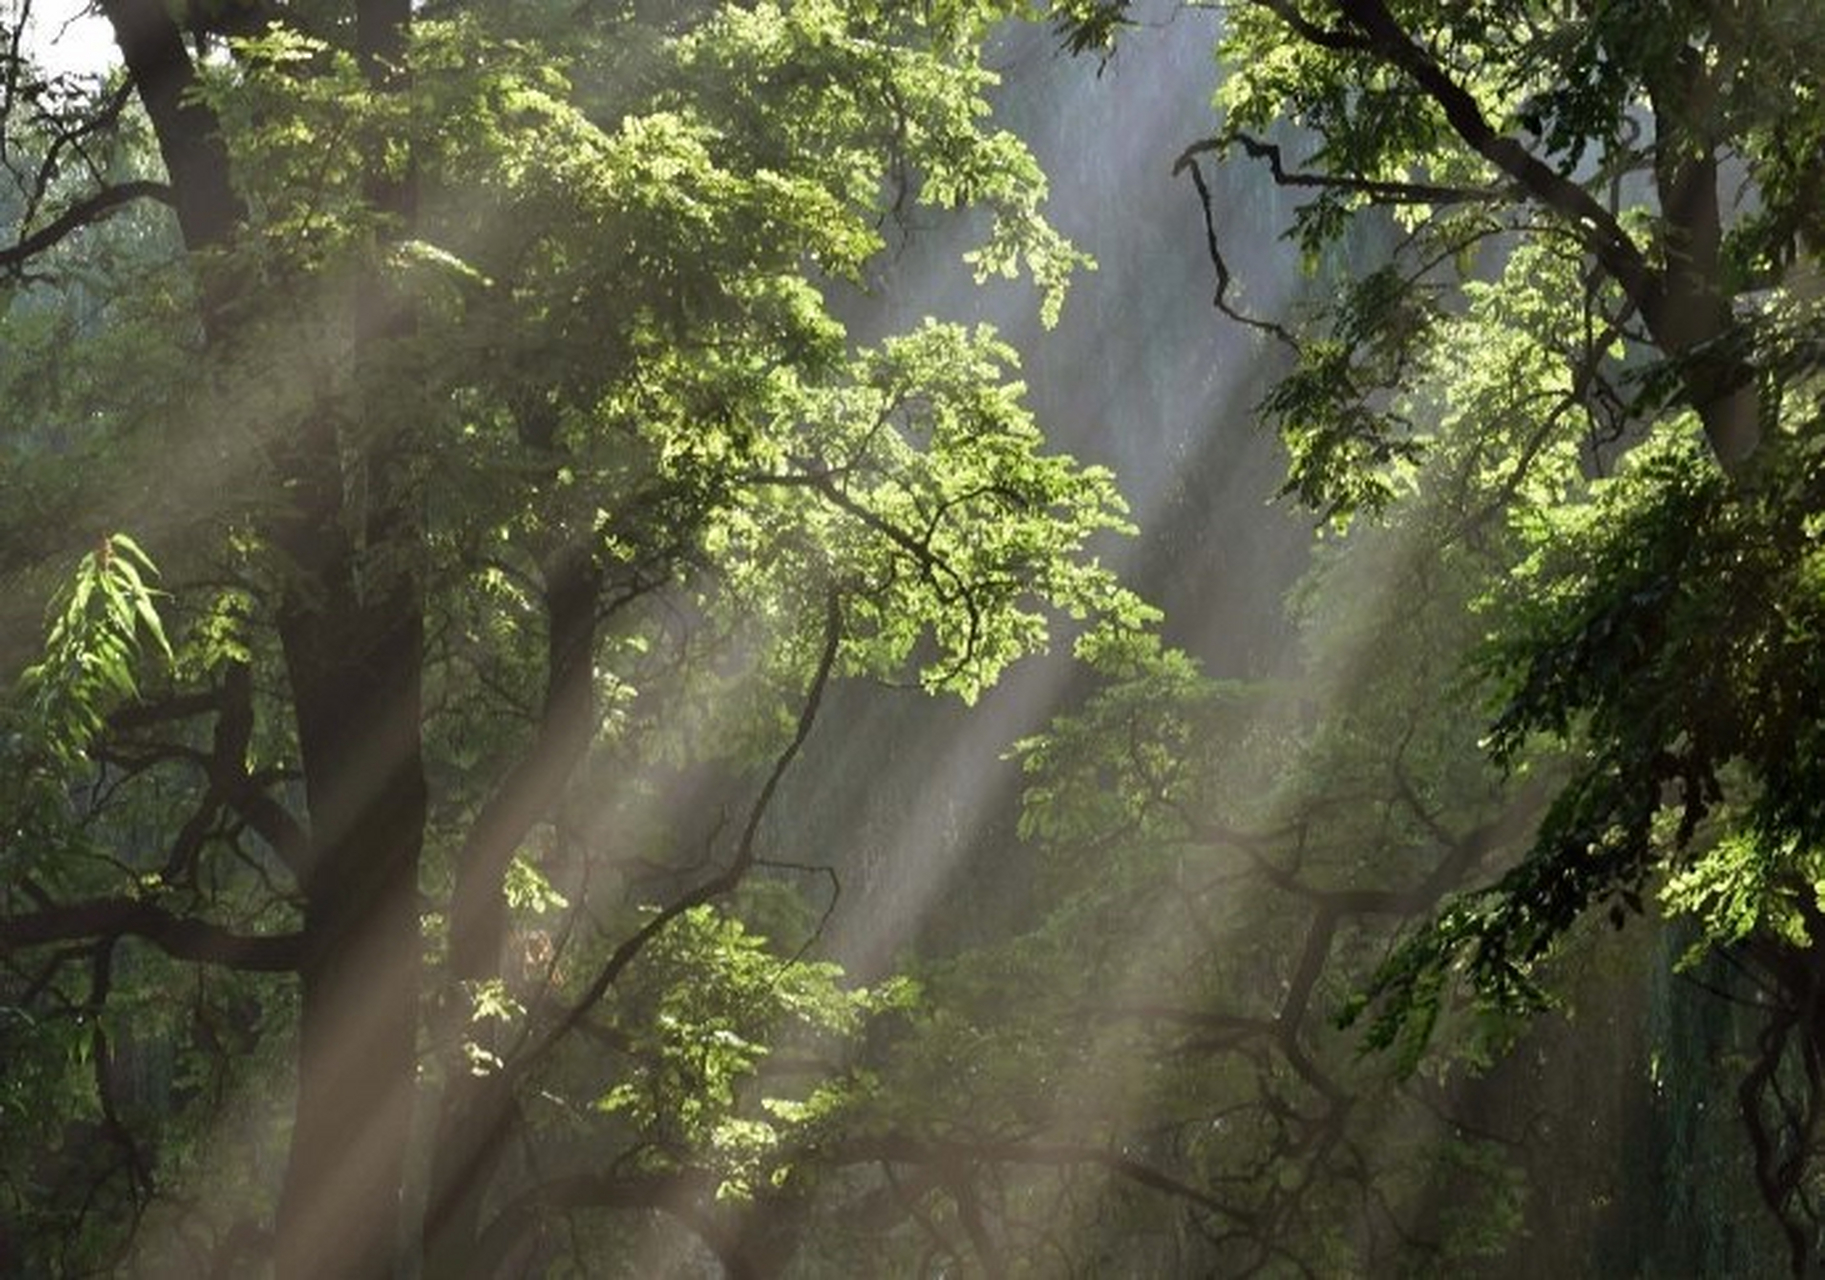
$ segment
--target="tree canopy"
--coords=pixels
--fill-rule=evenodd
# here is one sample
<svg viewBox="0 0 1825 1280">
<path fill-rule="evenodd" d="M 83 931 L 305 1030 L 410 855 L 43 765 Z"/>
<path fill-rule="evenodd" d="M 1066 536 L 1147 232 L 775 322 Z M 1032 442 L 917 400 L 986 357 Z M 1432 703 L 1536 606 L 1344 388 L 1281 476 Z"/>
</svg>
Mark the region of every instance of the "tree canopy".
<svg viewBox="0 0 1825 1280">
<path fill-rule="evenodd" d="M 476 1273 L 527 1264 L 552 1213 L 588 1205 L 667 1209 L 735 1272 L 763 1271 L 775 1228 L 742 1207 L 791 1180 L 786 1155 L 854 1085 L 839 1049 L 893 994 L 841 990 L 800 945 L 808 920 L 730 899 L 760 860 L 759 827 L 833 680 L 911 683 L 970 699 L 1069 616 L 1091 648 L 1146 620 L 1089 545 L 1125 522 L 1111 476 L 1046 453 L 994 334 L 936 320 L 865 351 L 849 345 L 829 303 L 911 206 L 982 211 L 978 273 L 1030 277 L 1049 316 L 1081 258 L 1041 218 L 1044 181 L 1020 142 L 988 125 L 980 51 L 992 6 L 696 5 L 571 13 L 515 4 L 417 14 L 405 3 L 200 7 L 107 3 L 121 66 L 99 81 L 50 77 L 10 54 L 6 134 L 19 234 L 0 259 L 8 275 L 7 386 L 33 389 L 7 427 L 8 523 L 22 535 L 62 508 L 80 523 L 17 545 L 16 573 L 92 543 L 53 603 L 49 642 L 7 707 L 3 916 L 9 1048 L 7 1246 L 27 1269 L 237 1269 L 269 1257 L 279 1275 Z M 749 1084 L 778 1039 L 825 1065 L 758 1090 Z M 295 1106 L 241 1094 L 292 1060 Z M 689 848 L 673 837 L 689 805 L 726 813 Z"/>
</svg>

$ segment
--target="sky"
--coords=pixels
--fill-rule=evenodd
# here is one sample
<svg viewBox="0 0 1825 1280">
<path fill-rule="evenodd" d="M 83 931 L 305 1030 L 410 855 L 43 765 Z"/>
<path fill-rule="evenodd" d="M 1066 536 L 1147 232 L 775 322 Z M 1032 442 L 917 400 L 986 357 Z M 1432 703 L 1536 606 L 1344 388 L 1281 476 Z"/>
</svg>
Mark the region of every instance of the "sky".
<svg viewBox="0 0 1825 1280">
<path fill-rule="evenodd" d="M 114 48 L 109 27 L 90 4 L 77 0 L 4 0 L 4 8 L 10 22 L 24 6 L 29 14 L 28 46 L 39 63 L 55 73 L 88 73 L 102 70 L 113 58 Z"/>
</svg>

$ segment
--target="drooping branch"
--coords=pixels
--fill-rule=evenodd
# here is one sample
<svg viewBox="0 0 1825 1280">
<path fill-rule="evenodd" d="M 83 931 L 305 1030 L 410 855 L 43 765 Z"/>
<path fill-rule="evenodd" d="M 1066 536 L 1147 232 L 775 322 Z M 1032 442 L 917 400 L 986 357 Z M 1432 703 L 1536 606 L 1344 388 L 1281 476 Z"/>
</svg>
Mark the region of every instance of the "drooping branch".
<svg viewBox="0 0 1825 1280">
<path fill-rule="evenodd" d="M 1778 1077 L 1797 1018 L 1789 1009 L 1771 1015 L 1757 1038 L 1757 1055 L 1738 1087 L 1738 1104 L 1752 1148 L 1754 1173 L 1759 1192 L 1782 1232 L 1794 1276 L 1805 1275 L 1809 1253 L 1806 1225 L 1793 1209 L 1804 1164 L 1802 1145 L 1793 1141 L 1791 1118 L 1781 1114 L 1777 1104 L 1773 1119 L 1767 1114 L 1769 1098 L 1779 1099 Z"/>
<path fill-rule="evenodd" d="M 1239 311 L 1227 299 L 1233 281 L 1232 274 L 1221 248 L 1212 194 L 1197 159 L 1200 151 L 1209 149 L 1209 144 L 1197 144 L 1183 152 L 1172 169 L 1175 175 L 1181 172 L 1189 173 L 1199 199 L 1205 233 L 1207 252 L 1217 276 L 1217 285 L 1213 303 L 1220 312 L 1232 320 L 1265 333 L 1296 351 L 1299 346 L 1297 339 L 1283 325 Z"/>
<path fill-rule="evenodd" d="M 1755 1051 L 1737 1087 L 1737 1103 L 1750 1142 L 1757 1190 L 1787 1243 L 1791 1273 L 1796 1277 L 1815 1274 L 1814 1242 L 1818 1239 L 1819 1215 L 1807 1188 L 1808 1175 L 1820 1153 L 1820 1135 L 1825 1126 L 1825 1087 L 1819 1052 L 1825 1018 L 1825 979 L 1816 957 L 1817 942 L 1825 933 L 1825 914 L 1808 901 L 1799 908 L 1814 946 L 1805 950 L 1773 936 L 1752 937 L 1739 948 L 1738 958 L 1764 990 L 1765 997 L 1752 1002 L 1764 1017 L 1755 1039 Z"/>
</svg>

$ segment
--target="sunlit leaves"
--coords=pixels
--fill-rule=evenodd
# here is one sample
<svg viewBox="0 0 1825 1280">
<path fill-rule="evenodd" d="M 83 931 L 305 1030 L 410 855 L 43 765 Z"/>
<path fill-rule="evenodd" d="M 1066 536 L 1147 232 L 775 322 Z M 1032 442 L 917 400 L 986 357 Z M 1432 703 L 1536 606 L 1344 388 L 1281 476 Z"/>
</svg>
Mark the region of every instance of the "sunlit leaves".
<svg viewBox="0 0 1825 1280">
<path fill-rule="evenodd" d="M 569 901 L 554 888 L 536 866 L 524 856 L 515 856 L 509 864 L 504 881 L 504 891 L 509 906 L 538 916 L 568 907 Z"/>
<path fill-rule="evenodd" d="M 819 611 L 825 595 L 836 591 L 846 628 L 842 670 L 973 696 L 1017 656 L 1043 648 L 1055 612 L 1112 626 L 1139 626 L 1152 615 L 1095 560 L 1092 539 L 1126 527 L 1109 474 L 1048 453 L 1009 373 L 1012 353 L 987 332 L 934 323 L 857 356 L 821 386 L 778 371 L 729 372 L 750 378 L 761 421 L 730 424 L 739 434 L 682 433 L 662 451 L 658 465 L 681 484 L 721 476 L 722 496 L 707 507 L 702 546 L 707 564 L 745 609 Z M 746 455 L 750 469 L 732 471 Z"/>
<path fill-rule="evenodd" d="M 385 149 L 380 140 L 400 127 L 396 104 L 370 91 L 349 53 L 277 24 L 269 32 L 239 44 L 240 59 L 208 67 L 198 83 L 202 100 L 223 120 L 240 190 L 264 234 L 243 240 L 238 252 L 252 255 L 272 280 L 295 283 L 297 274 L 330 265 L 364 244 L 376 225 L 362 186 L 367 163 Z"/>
<path fill-rule="evenodd" d="M 704 1160 L 721 1175 L 718 1196 L 748 1197 L 766 1180 L 784 1177 L 785 1136 L 811 1126 L 841 1098 L 843 1043 L 860 1029 L 867 1014 L 902 997 L 839 986 L 840 970 L 832 964 L 783 956 L 733 918 L 700 906 L 671 923 L 652 946 L 616 1006 L 615 1019 L 626 1030 L 631 1068 L 595 1105 L 632 1123 L 661 1167 Z M 799 1057 L 832 1054 L 821 1068 L 763 1081 L 760 1072 L 775 1052 Z"/>
<path fill-rule="evenodd" d="M 1730 947 L 1760 934 L 1776 938 L 1788 946 L 1801 949 L 1810 945 L 1806 914 L 1817 910 L 1821 888 L 1825 886 L 1825 858 L 1817 848 L 1803 852 L 1790 843 L 1773 846 L 1746 833 L 1727 835 L 1683 869 L 1669 876 L 1659 897 L 1670 912 L 1697 917 L 1702 931 L 1702 942 L 1689 953 L 1687 962 L 1695 962 L 1711 947 Z"/>
<path fill-rule="evenodd" d="M 126 534 L 111 534 L 82 559 L 68 584 L 53 603 L 53 617 L 43 660 L 26 670 L 21 686 L 28 699 L 27 733 L 39 747 L 66 765 L 79 761 L 111 710 L 138 695 L 138 664 L 147 645 L 170 661 L 172 653 L 147 578 L 156 571 L 142 549 Z"/>
<path fill-rule="evenodd" d="M 1027 148 L 1010 134 L 983 127 L 989 109 L 981 94 L 995 78 L 943 33 L 957 24 L 962 14 L 890 6 L 865 13 L 823 0 L 727 10 L 683 43 L 687 69 L 715 68 L 722 87 L 717 96 L 743 106 L 762 93 L 774 101 L 765 132 L 738 118 L 723 136 L 738 149 L 752 148 L 747 165 L 757 173 L 791 171 L 808 163 L 842 200 L 837 210 L 847 219 L 861 215 L 849 254 L 819 256 L 820 266 L 849 273 L 879 244 L 871 212 L 885 195 L 895 211 L 909 200 L 943 208 L 977 207 L 991 213 L 987 242 L 969 257 L 981 274 L 1011 275 L 1025 269 L 1042 292 L 1042 314 L 1055 319 L 1069 276 L 1089 262 L 1038 215 L 1046 184 Z"/>
<path fill-rule="evenodd" d="M 489 1020 L 510 1023 L 524 1016 L 525 1008 L 511 993 L 503 980 L 490 979 L 474 983 L 471 991 L 472 1021 L 478 1022 Z"/>
</svg>

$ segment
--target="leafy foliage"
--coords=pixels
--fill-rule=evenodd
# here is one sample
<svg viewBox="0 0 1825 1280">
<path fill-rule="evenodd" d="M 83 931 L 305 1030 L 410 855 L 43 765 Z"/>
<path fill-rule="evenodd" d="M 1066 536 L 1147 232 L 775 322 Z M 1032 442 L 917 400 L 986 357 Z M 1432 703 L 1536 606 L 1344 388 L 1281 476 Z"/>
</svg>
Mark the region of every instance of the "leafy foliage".
<svg viewBox="0 0 1825 1280">
<path fill-rule="evenodd" d="M 1783 1226 L 1795 1275 L 1817 1262 L 1817 1090 L 1808 1080 L 1819 966 L 1816 594 L 1811 572 L 1818 425 L 1817 281 L 1819 188 L 1795 182 L 1789 143 L 1819 134 L 1820 82 L 1783 43 L 1816 30 L 1817 6 L 1779 3 L 1736 9 L 1684 4 L 1440 5 L 1421 0 L 1259 1 L 1227 13 L 1216 132 L 1180 158 L 1203 201 L 1220 308 L 1291 350 L 1291 370 L 1262 404 L 1289 446 L 1289 491 L 1337 523 L 1429 507 L 1427 475 L 1453 474 L 1473 497 L 1420 540 L 1443 559 L 1462 541 L 1491 553 L 1469 569 L 1482 638 L 1463 692 L 1490 700 L 1484 745 L 1517 796 L 1549 795 L 1528 850 L 1406 931 L 1344 1016 L 1369 1018 L 1368 1039 L 1414 1069 L 1435 1030 L 1546 1006 L 1551 965 L 1594 913 L 1620 923 L 1659 904 L 1697 917 L 1703 944 L 1725 950 L 1757 984 L 1765 1025 L 1745 1051 L 1740 1100 L 1750 1128 L 1758 1189 Z M 1333 287 L 1301 313 L 1263 318 L 1236 309 L 1219 208 L 1199 166 L 1212 156 L 1255 165 L 1300 201 L 1286 232 Z M 1099 41 L 1118 5 L 1072 10 L 1085 43 Z"/>
<path fill-rule="evenodd" d="M 935 319 L 866 351 L 850 345 L 827 295 L 857 280 L 912 209 L 976 214 L 971 270 L 1032 280 L 1048 323 L 1085 258 L 1041 216 L 1046 183 L 1024 145 L 990 123 L 982 42 L 999 6 L 800 2 L 591 11 L 480 3 L 420 16 L 375 5 L 282 5 L 253 33 L 227 12 L 198 13 L 194 58 L 157 5 L 134 19 L 170 39 L 171 98 L 137 61 L 20 144 L 22 189 L 93 132 L 113 146 L 91 214 L 46 224 L 40 262 L 70 268 L 8 298 L 5 382 L 41 389 L 10 423 L 8 464 L 56 502 L 127 510 L 166 570 L 156 593 L 140 544 L 115 536 L 83 561 L 9 713 L 7 754 L 34 763 L 5 783 L 0 999 L 30 1070 L 8 1100 L 9 1136 L 42 1111 L 59 1171 L 125 1197 L 116 1229 L 64 1212 L 65 1195 L 8 1190 L 5 1231 L 32 1268 L 108 1267 L 123 1256 L 179 1270 L 295 1269 L 299 1198 L 352 1196 L 347 1179 L 312 1180 L 313 1154 L 384 1132 L 417 1101 L 437 1120 L 412 1159 L 430 1172 L 418 1266 L 539 1241 L 561 1196 L 701 1202 L 693 1230 L 728 1257 L 750 1205 L 783 1195 L 847 1098 L 867 1090 L 844 1062 L 872 1019 L 913 999 L 910 987 L 847 990 L 833 965 L 777 950 L 718 907 L 766 855 L 768 808 L 834 680 L 908 684 L 972 700 L 1063 622 L 1105 644 L 1153 617 L 1095 558 L 1098 540 L 1128 528 L 1112 476 L 1048 452 L 996 335 Z M 320 1093 L 313 1018 L 358 953 L 368 1053 Z M 312 1265 L 373 1270 L 398 1244 L 393 1185 L 360 1197 Z M 196 1017 L 162 1022 L 149 995 L 176 975 L 197 983 Z M 242 1150 L 249 1175 L 233 1196 L 211 1187 L 207 1144 Z M 225 1102 L 261 1071 L 260 1096 L 290 1107 L 294 1120 Z M 162 1042 L 161 1068 L 124 1086 L 111 1072 Z M 74 1151 L 87 1113 L 107 1132 L 92 1171 Z M 97 466 L 30 440 L 73 431 Z M 141 494 L 148 458 L 185 482 Z M 173 205 L 172 227 L 137 200 Z"/>
<path fill-rule="evenodd" d="M 112 534 L 84 557 L 64 591 L 52 604 L 53 618 L 42 661 L 26 669 L 22 680 L 33 743 L 60 764 L 76 763 L 103 727 L 107 712 L 137 696 L 140 686 L 133 667 L 146 639 L 169 661 L 173 655 L 146 579 L 155 571 L 138 544 L 125 534 Z"/>
</svg>

